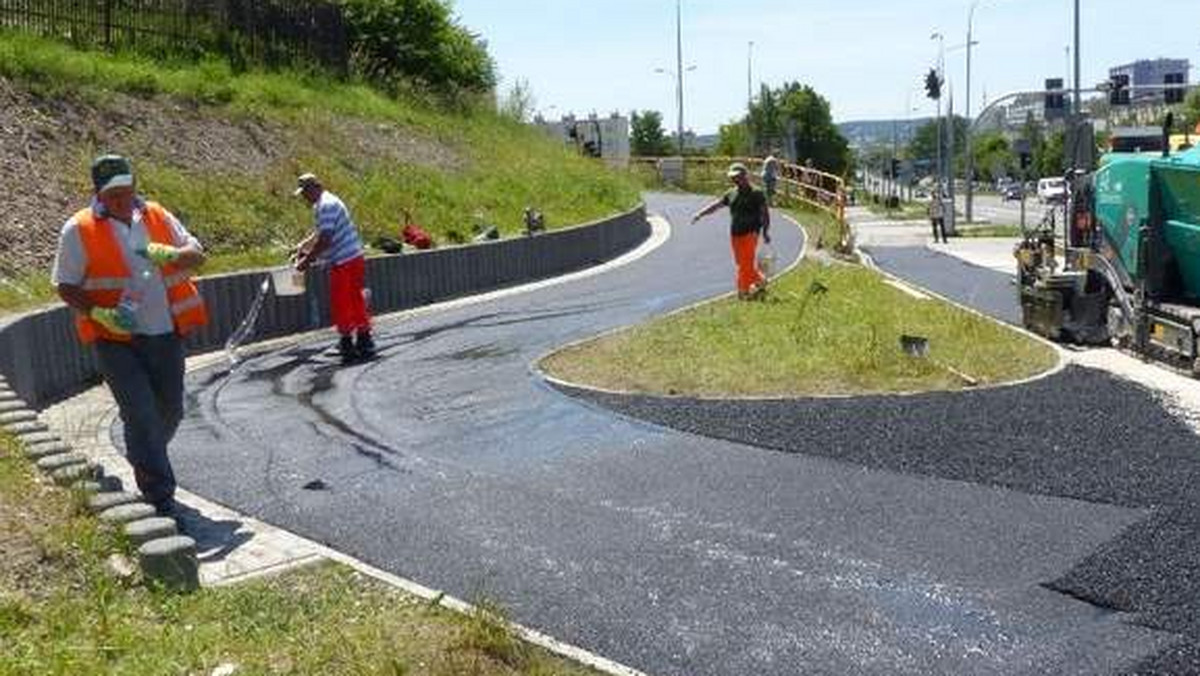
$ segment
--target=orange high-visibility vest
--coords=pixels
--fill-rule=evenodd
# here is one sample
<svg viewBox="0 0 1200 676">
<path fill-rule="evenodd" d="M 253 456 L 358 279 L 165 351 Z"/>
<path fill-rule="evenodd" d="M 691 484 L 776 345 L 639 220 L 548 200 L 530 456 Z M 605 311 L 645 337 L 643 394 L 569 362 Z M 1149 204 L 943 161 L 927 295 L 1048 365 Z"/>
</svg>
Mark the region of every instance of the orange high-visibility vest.
<svg viewBox="0 0 1200 676">
<path fill-rule="evenodd" d="M 83 288 L 94 305 L 110 308 L 118 305 L 132 278 L 120 246 L 106 218 L 96 218 L 92 208 L 87 208 L 74 215 L 87 261 Z M 161 272 L 166 288 L 168 302 L 176 332 L 182 336 L 208 322 L 206 307 L 188 272 L 172 264 L 163 265 Z M 146 202 L 143 209 L 142 218 L 151 242 L 175 245 L 165 211 L 158 203 Z M 81 341 L 86 344 L 98 340 L 129 341 L 131 337 L 112 333 L 86 315 L 79 313 L 76 319 L 76 327 Z"/>
</svg>

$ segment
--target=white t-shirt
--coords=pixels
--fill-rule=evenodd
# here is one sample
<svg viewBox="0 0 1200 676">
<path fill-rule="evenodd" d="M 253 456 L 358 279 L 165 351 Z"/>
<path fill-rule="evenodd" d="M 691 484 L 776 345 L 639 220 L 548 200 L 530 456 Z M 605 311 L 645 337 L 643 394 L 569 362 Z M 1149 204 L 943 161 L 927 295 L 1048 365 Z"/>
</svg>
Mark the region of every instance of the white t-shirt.
<svg viewBox="0 0 1200 676">
<path fill-rule="evenodd" d="M 142 296 L 135 315 L 136 326 L 133 332 L 142 335 L 163 335 L 174 331 L 174 324 L 169 308 L 165 284 L 159 267 L 135 252 L 145 249 L 150 240 L 142 216 L 145 203 L 139 200 L 134 207 L 132 226 L 110 216 L 106 223 L 112 230 L 134 282 L 131 288 Z M 52 277 L 53 283 L 82 286 L 85 280 L 88 261 L 76 221 L 73 216 L 62 226 Z M 171 212 L 165 212 L 174 246 L 182 247 L 190 244 L 200 247 L 198 243 Z M 90 207 L 98 217 L 103 215 L 103 207 L 94 199 Z"/>
</svg>

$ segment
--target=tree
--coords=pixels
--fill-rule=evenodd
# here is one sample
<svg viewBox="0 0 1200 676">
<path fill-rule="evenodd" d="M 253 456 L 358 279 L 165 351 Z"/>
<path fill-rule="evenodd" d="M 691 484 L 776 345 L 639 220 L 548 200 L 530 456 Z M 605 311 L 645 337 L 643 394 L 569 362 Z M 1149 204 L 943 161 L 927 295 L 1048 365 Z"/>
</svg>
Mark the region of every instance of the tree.
<svg viewBox="0 0 1200 676">
<path fill-rule="evenodd" d="M 913 159 L 929 166 L 933 166 L 938 155 L 937 145 L 939 126 L 937 120 L 931 120 L 918 128 L 909 144 L 908 150 L 910 155 Z M 941 124 L 953 124 L 954 136 L 955 160 L 965 157 L 966 137 L 969 125 L 965 119 L 957 115 L 952 118 L 945 118 Z"/>
<path fill-rule="evenodd" d="M 1008 140 L 999 132 L 992 132 L 976 139 L 973 145 L 974 166 L 977 179 L 990 182 L 1002 176 L 1010 176 L 1016 164 Z"/>
<path fill-rule="evenodd" d="M 442 92 L 464 91 L 487 92 L 496 86 L 495 67 L 484 42 L 455 22 L 448 4 L 443 0 L 341 0 L 350 50 L 352 71 L 375 84 L 393 91 L 401 91 L 406 82 Z"/>
<path fill-rule="evenodd" d="M 536 107 L 536 101 L 531 88 L 527 80 L 519 77 L 513 84 L 506 95 L 500 102 L 499 109 L 500 114 L 517 122 L 526 122 L 531 119 Z"/>
<path fill-rule="evenodd" d="M 666 155 L 671 152 L 670 145 L 663 124 L 662 114 L 658 111 L 648 110 L 640 112 L 634 111 L 630 115 L 631 135 L 630 141 L 632 154 L 636 156 L 652 157 Z"/>
<path fill-rule="evenodd" d="M 716 149 L 716 154 L 727 157 L 740 156 L 749 146 L 749 131 L 745 120 L 721 125 L 719 129 L 719 139 Z"/>
</svg>

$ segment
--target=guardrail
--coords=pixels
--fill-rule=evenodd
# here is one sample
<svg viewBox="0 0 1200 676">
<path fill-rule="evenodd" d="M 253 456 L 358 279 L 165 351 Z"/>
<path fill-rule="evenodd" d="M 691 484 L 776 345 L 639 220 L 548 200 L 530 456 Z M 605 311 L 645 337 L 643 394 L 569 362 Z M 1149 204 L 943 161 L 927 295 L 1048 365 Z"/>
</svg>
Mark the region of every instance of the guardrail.
<svg viewBox="0 0 1200 676">
<path fill-rule="evenodd" d="M 598 222 L 539 234 L 420 252 L 368 258 L 367 285 L 371 290 L 371 306 L 378 315 L 573 272 L 614 258 L 640 245 L 651 234 L 643 205 L 630 211 Z M 32 406 L 41 407 L 99 383 L 91 350 L 80 345 L 75 334 L 72 311 L 61 304 L 0 322 L 0 372 L 13 390 Z M 189 355 L 221 349 L 250 308 L 268 271 L 256 271 L 202 278 L 196 281 L 210 309 L 210 324 L 188 338 Z M 309 273 L 306 294 L 292 297 L 277 296 L 263 307 L 253 339 L 260 341 L 329 326 L 328 277 L 322 270 Z"/>
<path fill-rule="evenodd" d="M 811 167 L 779 161 L 776 199 L 785 202 L 805 204 L 831 215 L 839 225 L 839 249 L 848 245 L 849 231 L 845 217 L 847 201 L 846 181 L 842 177 Z M 729 185 L 725 172 L 732 162 L 744 163 L 753 176 L 761 176 L 764 158 L 724 157 L 683 157 L 683 185 L 692 186 L 714 184 Z M 668 183 L 664 179 L 664 163 L 679 163 L 680 157 L 636 157 L 631 159 L 631 169 L 649 174 L 662 183 Z"/>
</svg>

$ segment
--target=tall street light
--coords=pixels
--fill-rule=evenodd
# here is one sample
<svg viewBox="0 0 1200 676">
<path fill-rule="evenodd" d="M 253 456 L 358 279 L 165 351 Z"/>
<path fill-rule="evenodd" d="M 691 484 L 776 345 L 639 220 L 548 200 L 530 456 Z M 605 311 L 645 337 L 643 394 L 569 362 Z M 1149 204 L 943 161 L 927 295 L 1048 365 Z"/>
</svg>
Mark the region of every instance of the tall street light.
<svg viewBox="0 0 1200 676">
<path fill-rule="evenodd" d="M 972 48 L 974 44 L 973 37 L 973 17 L 980 0 L 974 0 L 970 6 L 968 17 L 968 26 L 966 44 L 966 102 L 965 115 L 969 126 L 971 121 L 971 62 Z M 966 199 L 966 221 L 970 224 L 973 220 L 973 155 L 971 134 L 968 132 L 966 139 L 967 168 L 966 173 L 967 188 Z"/>
<path fill-rule="evenodd" d="M 749 41 L 748 46 L 747 69 L 747 136 L 749 144 L 748 152 L 748 156 L 754 155 L 754 146 L 753 131 L 751 123 L 752 110 L 753 106 L 752 68 L 754 41 Z"/>
<path fill-rule="evenodd" d="M 677 81 L 677 103 L 679 107 L 678 130 L 678 143 L 680 155 L 682 157 L 684 147 L 683 138 L 683 118 L 682 109 L 683 103 L 682 88 L 683 82 L 682 73 L 696 71 L 697 65 L 690 65 L 681 71 L 677 71 L 669 68 L 661 67 L 653 69 L 655 73 L 666 74 Z"/>
<path fill-rule="evenodd" d="M 677 101 L 678 111 L 677 130 L 679 154 L 682 159 L 684 153 L 684 102 L 682 40 L 681 0 L 677 0 Z"/>
</svg>

